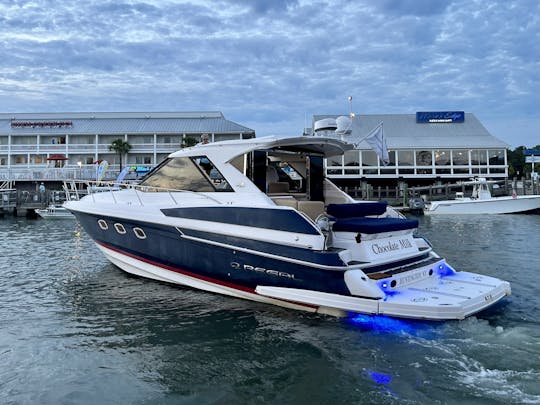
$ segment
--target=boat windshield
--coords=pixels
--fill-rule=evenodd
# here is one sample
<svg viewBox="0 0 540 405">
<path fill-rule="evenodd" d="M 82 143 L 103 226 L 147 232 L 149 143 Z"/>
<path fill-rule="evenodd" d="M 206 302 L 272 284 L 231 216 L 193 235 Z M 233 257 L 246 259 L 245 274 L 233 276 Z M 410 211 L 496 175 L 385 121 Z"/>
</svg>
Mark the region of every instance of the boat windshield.
<svg viewBox="0 0 540 405">
<path fill-rule="evenodd" d="M 156 191 L 181 190 L 200 192 L 212 192 L 233 191 L 229 184 L 211 161 L 205 156 L 199 156 L 195 157 L 179 157 L 167 159 L 140 183 L 141 186 L 155 187 Z"/>
</svg>

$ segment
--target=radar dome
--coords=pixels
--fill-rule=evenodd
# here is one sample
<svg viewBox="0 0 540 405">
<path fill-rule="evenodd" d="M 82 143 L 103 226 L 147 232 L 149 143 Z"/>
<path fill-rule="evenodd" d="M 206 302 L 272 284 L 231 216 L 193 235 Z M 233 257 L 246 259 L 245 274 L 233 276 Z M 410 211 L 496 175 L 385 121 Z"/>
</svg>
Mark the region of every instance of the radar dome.
<svg viewBox="0 0 540 405">
<path fill-rule="evenodd" d="M 349 134 L 351 133 L 352 121 L 349 117 L 345 116 L 340 116 L 336 119 L 336 123 L 337 127 L 335 131 L 336 133 L 341 134 Z"/>
</svg>

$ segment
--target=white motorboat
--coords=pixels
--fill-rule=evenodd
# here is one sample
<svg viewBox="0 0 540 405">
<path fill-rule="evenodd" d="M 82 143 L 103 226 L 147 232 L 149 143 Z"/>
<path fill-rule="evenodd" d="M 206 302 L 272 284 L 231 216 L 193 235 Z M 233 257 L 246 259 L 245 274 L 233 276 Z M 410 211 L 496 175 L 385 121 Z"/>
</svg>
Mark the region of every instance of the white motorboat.
<svg viewBox="0 0 540 405">
<path fill-rule="evenodd" d="M 434 251 L 427 241 L 414 234 L 419 221 L 405 218 L 382 202 L 356 202 L 323 176 L 323 159 L 352 149 L 352 145 L 332 138 L 317 137 L 269 138 L 227 141 L 187 148 L 172 154 L 148 174 L 142 182 L 124 189 L 93 193 L 64 205 L 73 213 L 107 258 L 128 273 L 208 291 L 300 310 L 343 316 L 361 313 L 436 320 L 459 319 L 483 310 L 510 294 L 510 283 L 489 276 L 456 270 Z M 290 166 L 303 180 L 287 182 L 288 176 L 278 174 L 277 182 L 266 185 L 267 165 L 273 165 L 277 168 Z"/>
<path fill-rule="evenodd" d="M 75 216 L 68 210 L 61 206 L 52 204 L 43 209 L 35 209 L 35 211 L 41 218 L 48 219 L 75 219 Z"/>
<path fill-rule="evenodd" d="M 456 193 L 456 198 L 452 200 L 433 201 L 425 205 L 425 214 L 433 215 L 442 214 L 502 214 L 519 213 L 540 210 L 540 195 L 516 195 L 515 193 L 511 196 L 493 197 L 488 186 L 490 182 L 483 178 L 476 178 L 471 181 L 464 184 L 473 186 L 472 197 L 464 197 L 462 192 Z"/>
</svg>

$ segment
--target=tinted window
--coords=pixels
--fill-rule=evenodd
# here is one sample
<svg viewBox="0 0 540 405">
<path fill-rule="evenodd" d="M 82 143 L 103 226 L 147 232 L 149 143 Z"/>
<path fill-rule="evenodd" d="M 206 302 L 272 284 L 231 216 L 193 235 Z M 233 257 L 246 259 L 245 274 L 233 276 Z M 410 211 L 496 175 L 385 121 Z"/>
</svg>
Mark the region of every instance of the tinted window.
<svg viewBox="0 0 540 405">
<path fill-rule="evenodd" d="M 193 157 L 192 160 L 198 167 L 202 173 L 205 177 L 209 178 L 211 183 L 217 191 L 233 191 L 232 189 L 221 173 L 214 165 L 206 156 Z"/>
<path fill-rule="evenodd" d="M 221 174 L 217 170 L 206 157 L 199 157 L 193 158 L 182 157 L 168 159 L 152 172 L 140 185 L 154 187 L 161 189 L 183 190 L 201 192 L 228 191 L 232 190 Z"/>
</svg>

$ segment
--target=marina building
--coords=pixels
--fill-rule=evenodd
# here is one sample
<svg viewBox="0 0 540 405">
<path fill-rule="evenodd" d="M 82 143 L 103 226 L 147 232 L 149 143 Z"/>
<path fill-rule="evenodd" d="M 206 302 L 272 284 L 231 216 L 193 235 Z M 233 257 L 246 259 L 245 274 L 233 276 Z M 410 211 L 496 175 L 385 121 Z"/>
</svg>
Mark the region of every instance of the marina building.
<svg viewBox="0 0 540 405">
<path fill-rule="evenodd" d="M 389 154 L 388 164 L 384 165 L 368 143 L 364 141 L 359 142 L 357 149 L 347 152 L 344 156 L 328 159 L 326 163 L 326 173 L 336 184 L 357 187 L 362 183 L 377 184 L 396 184 L 401 181 L 411 185 L 424 185 L 445 182 L 454 182 L 478 176 L 501 180 L 508 176 L 506 151 L 509 145 L 493 136 L 489 132 L 473 114 L 460 111 L 446 111 L 442 112 L 418 112 L 414 114 L 392 114 L 356 115 L 352 117 L 350 129 L 343 137 L 353 142 L 363 139 L 381 124 Z M 315 115 L 313 119 L 312 135 L 323 134 L 328 130 L 335 133 L 332 126 L 317 132 L 316 123 L 339 118 L 335 115 Z"/>
<path fill-rule="evenodd" d="M 255 137 L 255 131 L 251 129 L 226 119 L 221 112 L 81 112 L 77 113 L 0 113 L 0 179 L 29 180 L 43 176 L 45 171 L 53 177 L 58 177 L 49 169 L 62 169 L 64 176 L 71 170 L 76 178 L 86 170 L 90 173 L 95 173 L 96 162 L 106 161 L 116 170 L 120 164 L 119 155 L 108 149 L 114 140 L 121 139 L 130 144 L 131 148 L 122 161 L 123 165 L 154 166 L 171 153 L 180 149 L 182 145 L 200 141 L 202 135 L 207 134 L 210 141 L 250 138 Z"/>
<path fill-rule="evenodd" d="M 96 163 L 107 161 L 109 165 L 109 179 L 115 179 L 120 165 L 119 155 L 109 149 L 113 140 L 122 139 L 132 147 L 122 160 L 123 166 L 153 167 L 171 153 L 190 143 L 198 142 L 205 133 L 211 142 L 255 137 L 254 130 L 226 119 L 221 112 L 80 112 L 76 113 L 0 113 L 0 180 L 53 180 L 75 178 L 91 179 L 96 177 Z M 337 185 L 356 188 L 366 184 L 385 186 L 406 183 L 410 186 L 453 182 L 479 176 L 502 180 L 508 176 L 506 150 L 508 145 L 490 134 L 473 113 L 451 112 L 419 112 L 415 114 L 390 114 L 356 115 L 352 118 L 350 130 L 341 137 L 352 142 L 363 139 L 381 124 L 389 153 L 388 165 L 384 165 L 367 141 L 359 142 L 357 148 L 340 157 L 326 159 L 325 171 Z M 323 120 L 336 121 L 337 115 L 314 115 L 312 128 L 307 131 L 314 135 L 331 133 L 335 137 L 335 128 L 319 131 L 315 124 Z"/>
</svg>

